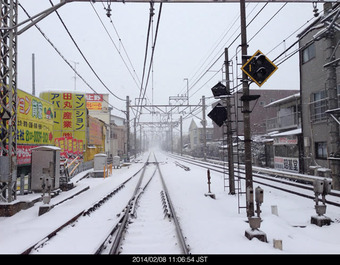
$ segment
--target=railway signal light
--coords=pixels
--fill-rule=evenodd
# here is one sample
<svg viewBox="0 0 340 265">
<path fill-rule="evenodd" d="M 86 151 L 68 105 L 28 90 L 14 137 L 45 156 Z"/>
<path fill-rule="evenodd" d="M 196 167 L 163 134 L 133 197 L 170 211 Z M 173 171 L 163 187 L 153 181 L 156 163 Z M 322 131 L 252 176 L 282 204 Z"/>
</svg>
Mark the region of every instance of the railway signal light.
<svg viewBox="0 0 340 265">
<path fill-rule="evenodd" d="M 215 85 L 215 86 L 211 88 L 211 90 L 215 99 L 219 99 L 221 97 L 226 96 L 231 94 L 229 93 L 228 93 L 225 85 L 224 85 L 220 82 Z"/>
<path fill-rule="evenodd" d="M 219 102 L 212 110 L 212 111 L 208 113 L 208 117 L 210 117 L 220 128 L 223 124 L 223 123 L 227 118 L 227 111 L 224 106 L 222 106 Z"/>
<path fill-rule="evenodd" d="M 268 79 L 277 69 L 277 66 L 272 62 L 259 50 L 241 67 L 241 70 L 247 74 L 258 86 L 262 86 Z"/>
</svg>

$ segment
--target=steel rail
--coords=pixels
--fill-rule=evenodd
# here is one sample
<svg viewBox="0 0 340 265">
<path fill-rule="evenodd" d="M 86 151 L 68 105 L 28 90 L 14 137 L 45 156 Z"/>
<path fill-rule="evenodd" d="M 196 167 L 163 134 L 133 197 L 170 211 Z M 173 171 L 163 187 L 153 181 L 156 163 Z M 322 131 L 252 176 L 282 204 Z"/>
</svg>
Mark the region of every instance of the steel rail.
<svg viewBox="0 0 340 265">
<path fill-rule="evenodd" d="M 268 169 L 264 169 L 262 174 L 267 174 L 272 173 L 275 177 L 267 175 L 268 176 L 253 172 L 253 176 L 258 179 L 253 179 L 253 182 L 290 193 L 303 197 L 313 199 L 316 197 L 300 192 L 294 191 L 288 188 L 279 187 L 275 185 L 271 184 L 258 180 L 259 179 L 263 179 L 274 182 L 280 183 L 291 186 L 307 190 L 314 191 L 313 184 L 314 180 L 318 179 L 323 180 L 324 178 L 316 176 L 305 175 L 301 174 L 289 174 L 289 172 L 282 172 L 281 176 L 279 171 L 272 170 Z M 210 164 L 206 162 L 194 160 L 186 157 L 182 157 L 171 154 L 166 154 L 169 156 L 186 162 L 194 165 L 212 170 L 221 173 L 225 174 L 227 167 L 223 167 L 219 165 L 214 164 Z M 340 207 L 340 203 L 327 199 L 324 201 L 328 204 Z M 235 171 L 240 179 L 244 179 L 246 178 L 239 175 L 246 173 L 235 168 Z M 331 191 L 328 196 L 340 197 L 340 193 L 334 192 L 336 191 Z M 308 183 L 305 185 L 290 181 L 289 180 L 298 181 L 304 183 Z M 256 166 L 256 172 L 261 172 L 260 168 Z M 290 179 L 287 181 L 283 179 Z"/>
<path fill-rule="evenodd" d="M 127 204 L 124 210 L 124 214 L 119 225 L 116 236 L 115 237 L 109 252 L 110 256 L 111 255 L 119 254 L 119 248 L 121 244 L 130 216 L 131 211 L 134 205 L 135 200 L 138 198 L 138 191 L 140 190 L 142 181 L 143 180 L 146 169 L 146 167 L 149 163 L 150 153 L 144 165 L 143 170 L 135 189 L 131 198 Z"/>
<path fill-rule="evenodd" d="M 144 191 L 151 181 L 157 171 L 158 171 L 162 184 L 162 188 L 169 208 L 170 214 L 169 216 L 174 220 L 174 224 L 176 229 L 176 233 L 182 253 L 183 254 L 190 254 L 189 249 L 185 241 L 185 238 L 183 234 L 176 214 L 175 209 L 170 199 L 170 196 L 168 191 L 157 160 L 154 153 L 154 157 L 156 168 L 152 175 L 143 188 L 141 186 L 142 180 L 144 177 L 145 170 L 142 174 L 134 192 L 132 196 L 124 210 L 124 215 L 121 219 L 117 232 L 111 247 L 109 254 L 119 254 L 122 241 L 128 223 L 131 216 L 136 216 L 135 210 L 135 206 L 140 196 Z M 146 165 L 150 163 L 152 162 L 146 162 Z"/>
<path fill-rule="evenodd" d="M 158 172 L 159 172 L 162 183 L 166 198 L 167 199 L 171 214 L 175 224 L 177 236 L 180 242 L 181 248 L 183 252 L 183 254 L 190 254 L 190 250 L 188 246 L 185 241 L 185 237 L 184 236 L 179 222 L 176 214 L 175 209 L 170 198 L 170 196 L 164 179 L 162 174 L 158 162 L 157 164 Z M 156 161 L 156 158 L 154 154 L 155 159 Z"/>
<path fill-rule="evenodd" d="M 114 195 L 125 186 L 126 182 L 127 183 L 140 172 L 143 168 L 142 166 L 136 173 L 135 173 L 129 178 L 120 184 L 112 191 L 104 196 L 90 207 L 86 209 L 80 211 L 72 217 L 70 219 L 59 226 L 40 240 L 35 243 L 29 247 L 27 247 L 22 253 L 21 251 L 21 255 L 26 255 L 30 254 L 33 250 L 38 248 L 44 245 L 44 243 L 52 238 L 57 235 L 57 233 L 67 226 L 73 223 L 83 216 L 89 215 L 92 212 L 98 209 L 104 203 Z M 74 196 L 73 197 L 58 203 L 58 205 L 73 198 Z"/>
</svg>

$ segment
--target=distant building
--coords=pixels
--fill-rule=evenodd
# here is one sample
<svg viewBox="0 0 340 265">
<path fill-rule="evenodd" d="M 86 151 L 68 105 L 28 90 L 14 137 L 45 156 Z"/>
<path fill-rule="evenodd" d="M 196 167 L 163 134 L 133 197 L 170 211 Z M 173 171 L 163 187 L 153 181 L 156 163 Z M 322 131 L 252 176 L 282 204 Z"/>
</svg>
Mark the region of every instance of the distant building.
<svg viewBox="0 0 340 265">
<path fill-rule="evenodd" d="M 119 156 L 122 158 L 126 153 L 126 147 L 127 141 L 126 132 L 125 119 L 114 115 L 111 115 L 110 124 L 110 147 L 113 156 Z"/>
<path fill-rule="evenodd" d="M 189 128 L 190 150 L 193 155 L 202 157 L 203 155 L 203 142 L 204 138 L 203 127 L 201 123 L 197 122 L 193 119 L 192 120 L 189 127 Z M 206 141 L 207 143 L 212 141 L 213 137 L 213 130 L 214 130 L 212 126 L 207 125 L 206 128 Z"/>
<path fill-rule="evenodd" d="M 265 106 L 272 102 L 295 94 L 299 92 L 299 90 L 289 90 L 267 89 L 256 89 L 251 90 L 251 94 L 256 94 L 261 96 L 257 101 L 250 101 L 250 108 L 252 112 L 250 116 L 250 124 L 252 136 L 258 135 L 262 135 L 266 134 L 266 123 L 267 119 L 274 118 L 277 114 L 275 109 L 270 108 L 266 109 Z M 213 122 L 214 131 L 213 136 L 213 140 L 223 140 L 223 126 L 219 127 Z M 243 118 L 242 109 L 238 107 L 238 136 L 243 135 Z M 220 100 L 213 104 L 212 108 L 218 103 L 222 104 Z M 235 128 L 236 121 L 233 119 L 233 128 Z M 233 107 L 231 112 L 235 113 L 235 107 Z M 239 105 L 241 100 L 237 99 L 239 103 Z"/>
<path fill-rule="evenodd" d="M 270 103 L 264 107 L 267 109 L 274 109 L 277 114 L 274 118 L 267 119 L 266 126 L 269 140 L 265 141 L 266 149 L 266 165 L 281 170 L 297 172 L 302 172 L 301 168 L 303 163 L 302 158 L 303 153 L 302 146 L 301 114 L 300 105 L 300 93 L 298 93 Z"/>
<path fill-rule="evenodd" d="M 104 152 L 108 155 L 112 154 L 112 150 L 110 150 L 110 113 L 111 109 L 109 107 L 109 94 L 101 94 L 87 93 L 86 96 L 86 107 L 89 111 L 89 115 L 96 118 L 100 120 L 104 123 L 104 127 L 103 134 L 105 139 L 104 140 L 104 145 L 105 143 L 104 150 L 101 151 Z"/>
</svg>

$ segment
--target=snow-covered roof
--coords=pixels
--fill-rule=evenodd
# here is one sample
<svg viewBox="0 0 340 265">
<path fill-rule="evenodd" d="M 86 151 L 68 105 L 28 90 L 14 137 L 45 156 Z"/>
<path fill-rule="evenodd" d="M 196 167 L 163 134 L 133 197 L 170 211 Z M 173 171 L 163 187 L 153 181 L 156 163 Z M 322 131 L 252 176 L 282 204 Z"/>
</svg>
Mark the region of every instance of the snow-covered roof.
<svg viewBox="0 0 340 265">
<path fill-rule="evenodd" d="M 275 106 L 288 102 L 292 101 L 294 99 L 299 99 L 300 97 L 300 93 L 296 93 L 296 94 L 291 95 L 287 97 L 280 99 L 279 99 L 268 104 L 264 106 L 265 108 Z"/>
<path fill-rule="evenodd" d="M 273 137 L 285 136 L 292 135 L 302 134 L 300 133 L 302 133 L 302 129 L 300 128 L 292 130 L 279 133 L 275 134 L 270 135 Z"/>
</svg>

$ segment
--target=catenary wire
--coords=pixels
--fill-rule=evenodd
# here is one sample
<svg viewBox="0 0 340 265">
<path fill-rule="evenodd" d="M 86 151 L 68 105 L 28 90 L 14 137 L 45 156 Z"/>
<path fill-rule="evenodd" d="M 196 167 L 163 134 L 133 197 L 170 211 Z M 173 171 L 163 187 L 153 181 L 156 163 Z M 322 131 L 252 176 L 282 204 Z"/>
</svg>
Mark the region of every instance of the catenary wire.
<svg viewBox="0 0 340 265">
<path fill-rule="evenodd" d="M 189 91 L 206 75 L 209 71 L 220 59 L 224 54 L 224 52 L 222 52 L 208 68 L 205 72 L 201 74 L 201 75 L 194 83 L 189 89 Z M 268 2 L 256 13 L 256 14 L 249 22 L 246 26 L 247 27 L 249 26 L 264 9 L 267 6 Z M 228 46 L 229 49 L 239 37 L 240 37 L 241 33 L 240 32 Z M 195 92 L 196 94 L 203 86 Z M 211 80 L 210 78 L 209 80 Z M 193 96 L 192 94 L 191 96 Z"/>
<path fill-rule="evenodd" d="M 43 31 L 41 29 L 37 24 L 34 25 L 37 29 L 42 35 L 45 39 L 53 48 L 57 53 L 65 62 L 77 75 L 95 94 L 98 94 L 98 92 L 93 89 L 89 84 L 79 73 L 63 55 L 56 47 Z M 23 6 L 19 3 L 18 4 L 27 16 L 27 17 L 31 19 L 31 17 Z M 117 108 L 108 102 L 104 100 L 108 105 L 117 110 L 121 112 L 125 113 L 124 111 Z"/>
<path fill-rule="evenodd" d="M 122 101 L 126 101 L 126 100 L 121 98 L 113 93 L 106 85 L 99 76 L 87 59 L 76 42 L 72 35 L 68 29 L 66 25 L 59 14 L 59 13 L 56 9 L 55 12 L 68 34 L 75 46 L 87 64 L 91 70 L 100 82 L 106 89 L 106 90 L 110 92 L 110 94 L 114 96 L 116 98 Z M 52 6 L 54 6 L 53 2 L 50 0 L 49 0 Z"/>
<path fill-rule="evenodd" d="M 92 2 L 91 1 L 91 5 L 100 22 L 111 41 L 111 42 L 115 48 L 122 60 L 130 75 L 134 81 L 137 87 L 139 88 L 140 84 L 140 81 L 133 65 L 120 37 L 116 28 L 113 23 L 112 19 L 110 17 L 110 22 L 112 25 L 115 31 L 117 36 L 119 39 L 119 41 L 123 48 L 123 50 L 127 58 L 131 68 L 132 68 L 132 71 L 129 67 L 127 63 L 122 55 L 120 51 L 109 32 L 99 15 Z"/>
</svg>

